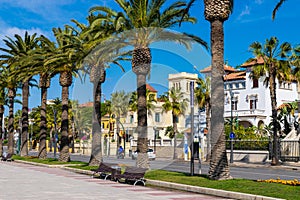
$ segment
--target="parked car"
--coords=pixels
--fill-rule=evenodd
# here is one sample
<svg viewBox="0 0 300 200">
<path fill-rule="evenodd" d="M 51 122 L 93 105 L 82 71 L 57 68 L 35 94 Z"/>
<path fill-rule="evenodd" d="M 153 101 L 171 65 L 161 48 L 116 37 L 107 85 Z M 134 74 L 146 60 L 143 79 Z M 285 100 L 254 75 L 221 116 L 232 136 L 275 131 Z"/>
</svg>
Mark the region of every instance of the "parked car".
<svg viewBox="0 0 300 200">
<path fill-rule="evenodd" d="M 156 155 L 153 149 L 148 149 L 147 153 L 148 155 L 149 160 L 155 160 L 156 156 Z M 133 160 L 137 159 L 138 153 L 140 151 L 137 150 L 132 153 L 132 158 Z"/>
</svg>

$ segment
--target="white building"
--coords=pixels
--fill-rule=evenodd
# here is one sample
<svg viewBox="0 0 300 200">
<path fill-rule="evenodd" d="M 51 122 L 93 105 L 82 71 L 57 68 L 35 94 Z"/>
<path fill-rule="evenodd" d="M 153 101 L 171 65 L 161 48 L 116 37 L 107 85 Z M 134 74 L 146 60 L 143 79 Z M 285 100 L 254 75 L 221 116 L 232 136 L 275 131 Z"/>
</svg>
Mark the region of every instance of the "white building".
<svg viewBox="0 0 300 200">
<path fill-rule="evenodd" d="M 271 101 L 269 88 L 264 85 L 263 83 L 265 76 L 258 79 L 250 79 L 250 73 L 254 65 L 263 63 L 263 59 L 259 59 L 255 62 L 249 62 L 242 65 L 245 69 L 244 71 L 239 71 L 232 68 L 228 66 L 224 66 L 225 73 L 224 80 L 225 99 L 224 100 L 225 108 L 224 118 L 231 118 L 231 110 L 233 116 L 238 118 L 239 123 L 245 127 L 254 126 L 259 127 L 267 125 L 271 122 L 272 109 L 271 108 Z M 284 82 L 280 85 L 277 79 L 276 83 L 277 107 L 285 103 L 293 102 L 298 99 L 299 91 L 297 82 Z M 201 72 L 207 75 L 210 75 L 210 68 L 203 69 Z M 232 107 L 231 104 L 231 99 L 232 101 Z"/>
</svg>

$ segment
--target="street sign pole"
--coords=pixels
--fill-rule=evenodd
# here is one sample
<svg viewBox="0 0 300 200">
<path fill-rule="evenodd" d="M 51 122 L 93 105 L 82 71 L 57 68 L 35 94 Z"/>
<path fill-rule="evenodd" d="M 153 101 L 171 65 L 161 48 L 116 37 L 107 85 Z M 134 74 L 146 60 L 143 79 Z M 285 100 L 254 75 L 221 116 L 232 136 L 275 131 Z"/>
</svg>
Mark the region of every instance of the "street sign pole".
<svg viewBox="0 0 300 200">
<path fill-rule="evenodd" d="M 191 133 L 190 138 L 191 154 L 190 171 L 191 176 L 194 176 L 194 146 L 193 142 L 194 144 L 193 138 L 194 140 L 194 83 L 192 80 L 190 83 L 190 99 L 191 115 Z"/>
</svg>

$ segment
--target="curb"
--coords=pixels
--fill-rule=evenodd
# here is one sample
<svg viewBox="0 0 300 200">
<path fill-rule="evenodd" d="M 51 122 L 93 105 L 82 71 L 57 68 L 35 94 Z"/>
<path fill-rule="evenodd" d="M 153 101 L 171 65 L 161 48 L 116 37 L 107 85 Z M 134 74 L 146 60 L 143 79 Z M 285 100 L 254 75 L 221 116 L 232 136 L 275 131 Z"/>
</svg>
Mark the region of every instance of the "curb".
<svg viewBox="0 0 300 200">
<path fill-rule="evenodd" d="M 228 198 L 238 199 L 249 200 L 279 200 L 278 198 L 268 197 L 259 195 L 255 195 L 243 193 L 229 191 L 216 189 L 202 187 L 186 185 L 182 184 L 168 182 L 153 180 L 147 179 L 147 183 L 151 185 L 167 188 L 175 189 L 190 192 L 198 193 L 216 196 Z"/>
</svg>

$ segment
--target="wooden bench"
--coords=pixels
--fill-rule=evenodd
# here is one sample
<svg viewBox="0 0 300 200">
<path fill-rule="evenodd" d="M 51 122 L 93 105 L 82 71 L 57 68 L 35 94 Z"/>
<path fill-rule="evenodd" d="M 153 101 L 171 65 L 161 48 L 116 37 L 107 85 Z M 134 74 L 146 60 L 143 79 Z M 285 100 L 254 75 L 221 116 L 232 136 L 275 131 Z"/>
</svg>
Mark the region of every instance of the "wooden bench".
<svg viewBox="0 0 300 200">
<path fill-rule="evenodd" d="M 101 176 L 104 176 L 104 178 L 106 181 L 107 177 L 111 176 L 112 172 L 113 172 L 113 168 L 111 166 L 115 165 L 117 164 L 107 163 L 101 162 L 98 168 L 94 170 L 91 171 L 95 172 L 91 175 L 93 178 L 98 174 L 101 178 Z"/>
<path fill-rule="evenodd" d="M 114 178 L 119 182 L 121 181 L 119 180 L 124 180 L 126 183 L 133 182 L 133 185 L 135 185 L 139 182 L 140 182 L 145 186 L 146 179 L 145 181 L 144 177 L 145 173 L 148 169 L 146 168 L 130 167 L 126 167 L 125 170 L 126 171 L 122 174 L 116 174 Z"/>
</svg>

